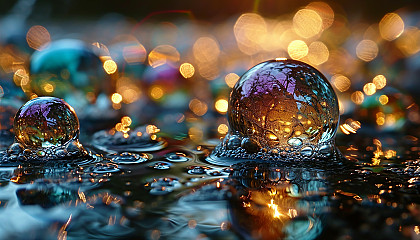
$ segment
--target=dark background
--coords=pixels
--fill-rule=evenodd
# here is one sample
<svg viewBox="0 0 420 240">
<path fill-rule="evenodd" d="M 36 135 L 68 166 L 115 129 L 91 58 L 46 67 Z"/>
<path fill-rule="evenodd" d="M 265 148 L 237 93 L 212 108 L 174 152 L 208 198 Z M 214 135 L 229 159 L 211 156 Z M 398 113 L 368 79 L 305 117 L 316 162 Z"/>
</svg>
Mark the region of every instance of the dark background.
<svg viewBox="0 0 420 240">
<path fill-rule="evenodd" d="M 33 20 L 58 19 L 63 19 L 80 18 L 93 20 L 107 13 L 119 13 L 135 20 L 139 20 L 155 12 L 161 11 L 180 10 L 190 11 L 194 19 L 209 21 L 222 21 L 232 16 L 245 12 L 251 12 L 255 10 L 262 15 L 266 17 L 275 17 L 279 15 L 290 13 L 303 6 L 311 2 L 306 0 L 210 0 L 203 1 L 197 0 L 186 0 L 182 1 L 170 0 L 117 0 L 39 0 L 34 3 L 34 7 L 29 18 Z M 415 11 L 420 9 L 420 1 L 416 0 L 389 0 L 385 1 L 357 0 L 340 0 L 336 1 L 325 1 L 335 9 L 339 9 L 349 17 L 354 17 L 364 19 L 368 21 L 379 21 L 386 13 L 395 11 L 401 8 L 405 8 Z M 0 0 L 0 14 L 3 15 L 9 12 L 18 0 Z M 176 18 L 183 16 L 175 13 L 170 14 L 165 13 L 164 18 Z M 162 18 L 162 15 L 157 15 L 156 18 Z M 25 11 L 24 8 L 19 11 Z"/>
</svg>

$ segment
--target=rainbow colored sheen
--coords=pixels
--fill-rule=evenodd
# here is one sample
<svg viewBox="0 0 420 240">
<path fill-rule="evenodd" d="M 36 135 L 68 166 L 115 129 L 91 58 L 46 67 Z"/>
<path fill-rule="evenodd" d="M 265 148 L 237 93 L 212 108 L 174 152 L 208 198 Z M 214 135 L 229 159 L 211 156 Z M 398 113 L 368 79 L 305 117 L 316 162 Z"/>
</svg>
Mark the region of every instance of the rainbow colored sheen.
<svg viewBox="0 0 420 240">
<path fill-rule="evenodd" d="M 79 131 L 79 121 L 73 108 L 63 100 L 55 97 L 38 97 L 27 102 L 17 111 L 14 121 L 14 131 L 16 136 L 16 140 L 22 144 L 27 148 L 42 148 L 62 145 L 73 139 L 77 138 Z"/>
<path fill-rule="evenodd" d="M 334 138 L 339 118 L 338 102 L 337 97 L 327 79 L 318 70 L 303 62 L 292 60 L 282 59 L 267 61 L 254 66 L 241 77 L 232 90 L 229 102 L 229 108 L 228 112 L 230 128 L 233 134 L 237 134 L 248 137 L 257 143 L 260 147 L 270 149 L 284 147 L 318 146 L 330 142 Z"/>
</svg>

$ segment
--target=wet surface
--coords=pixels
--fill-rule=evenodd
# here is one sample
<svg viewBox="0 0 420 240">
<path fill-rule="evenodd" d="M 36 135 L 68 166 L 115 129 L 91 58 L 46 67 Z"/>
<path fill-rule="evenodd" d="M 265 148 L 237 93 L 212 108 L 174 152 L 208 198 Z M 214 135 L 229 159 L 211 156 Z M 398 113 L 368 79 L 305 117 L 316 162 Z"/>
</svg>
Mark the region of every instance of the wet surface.
<svg viewBox="0 0 420 240">
<path fill-rule="evenodd" d="M 84 237 L 95 239 L 121 238 L 130 239 L 178 239 L 183 238 L 240 239 L 417 239 L 420 220 L 420 165 L 418 148 L 414 146 L 404 146 L 411 151 L 387 159 L 383 154 L 378 153 L 378 140 L 368 151 L 357 149 L 356 145 L 340 147 L 344 157 L 338 159 L 303 163 L 260 163 L 252 162 L 236 164 L 229 167 L 216 166 L 205 161 L 206 154 L 183 147 L 188 142 L 153 152 L 130 152 L 102 154 L 93 161 L 61 161 L 49 162 L 42 165 L 25 163 L 18 166 L 0 168 L 1 183 L 0 188 L 0 217 L 6 222 L 0 229 L 3 238 L 27 239 L 29 233 L 35 239 L 61 239 L 65 236 L 69 239 Z M 376 151 L 378 162 L 371 163 Z M 360 154 L 359 158 L 350 158 L 356 152 Z"/>
</svg>

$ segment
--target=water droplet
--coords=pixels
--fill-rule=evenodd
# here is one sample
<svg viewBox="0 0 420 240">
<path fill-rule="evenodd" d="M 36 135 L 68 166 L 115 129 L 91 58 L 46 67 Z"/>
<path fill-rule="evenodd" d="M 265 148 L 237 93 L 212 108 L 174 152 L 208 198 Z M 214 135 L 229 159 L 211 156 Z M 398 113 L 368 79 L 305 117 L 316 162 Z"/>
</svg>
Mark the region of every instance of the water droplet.
<svg viewBox="0 0 420 240">
<path fill-rule="evenodd" d="M 156 151 L 164 148 L 167 144 L 167 142 L 161 138 L 153 140 L 150 135 L 147 131 L 147 126 L 141 126 L 127 132 L 128 137 L 121 132 L 110 131 L 102 130 L 97 132 L 93 134 L 92 139 L 92 144 L 97 148 L 103 151 L 115 153 L 116 152 L 130 151 L 131 152 L 143 152 Z"/>
<path fill-rule="evenodd" d="M 151 167 L 155 169 L 162 170 L 166 170 L 170 168 L 172 164 L 171 163 L 163 162 L 156 162 L 151 165 L 148 166 Z"/>
<path fill-rule="evenodd" d="M 208 170 L 211 169 L 211 168 L 203 166 L 188 166 L 187 169 L 188 174 L 205 174 L 207 169 Z"/>
<path fill-rule="evenodd" d="M 307 147 L 303 147 L 300 152 L 302 156 L 309 157 L 313 154 L 313 148 L 310 146 L 305 146 Z"/>
<path fill-rule="evenodd" d="M 228 138 L 227 146 L 227 149 L 232 149 L 230 150 L 236 149 L 241 146 L 241 143 L 242 141 L 240 137 L 234 135 Z"/>
<path fill-rule="evenodd" d="M 97 166 L 92 167 L 91 170 L 92 172 L 100 174 L 112 173 L 119 172 L 120 170 L 117 165 L 111 164 L 107 164 L 99 163 L 95 165 Z"/>
<path fill-rule="evenodd" d="M 169 153 L 165 155 L 166 159 L 172 162 L 185 162 L 190 160 L 190 158 L 188 158 L 186 154 L 181 152 L 172 152 L 174 153 Z"/>
<path fill-rule="evenodd" d="M 332 155 L 334 152 L 334 146 L 329 144 L 325 144 L 327 145 L 322 145 L 319 149 L 319 153 L 327 157 Z"/>
<path fill-rule="evenodd" d="M 24 149 L 23 145 L 19 143 L 14 143 L 8 148 L 7 153 L 13 155 L 17 155 L 23 151 Z"/>
<path fill-rule="evenodd" d="M 14 120 L 14 129 L 17 141 L 24 145 L 27 148 L 36 148 L 56 146 L 60 146 L 73 139 L 77 138 L 79 131 L 79 122 L 75 112 L 71 106 L 61 99 L 53 97 L 38 97 L 27 102 L 19 109 Z"/>
<path fill-rule="evenodd" d="M 302 145 L 302 140 L 299 138 L 290 138 L 287 142 L 289 145 L 294 146 L 298 146 Z"/>
<path fill-rule="evenodd" d="M 150 181 L 146 184 L 150 189 L 150 194 L 155 195 L 162 195 L 167 194 L 182 186 L 178 179 L 176 178 L 170 178 L 164 177 L 166 178 L 162 178 L 154 179 Z"/>
<path fill-rule="evenodd" d="M 144 153 L 140 154 L 125 152 L 124 152 L 120 154 L 114 154 L 110 156 L 113 163 L 120 164 L 134 164 L 141 163 L 145 162 L 149 160 L 149 155 L 148 155 Z"/>
<path fill-rule="evenodd" d="M 212 176 L 223 176 L 223 175 L 227 176 L 228 174 L 219 170 L 215 169 L 210 170 L 206 171 L 207 175 Z"/>
<path fill-rule="evenodd" d="M 249 138 L 244 138 L 241 143 L 241 147 L 246 150 L 246 151 L 250 153 L 254 153 L 258 152 L 259 148 L 257 142 Z"/>
<path fill-rule="evenodd" d="M 40 157 L 44 157 L 46 154 L 44 151 L 40 150 L 35 153 Z"/>
</svg>

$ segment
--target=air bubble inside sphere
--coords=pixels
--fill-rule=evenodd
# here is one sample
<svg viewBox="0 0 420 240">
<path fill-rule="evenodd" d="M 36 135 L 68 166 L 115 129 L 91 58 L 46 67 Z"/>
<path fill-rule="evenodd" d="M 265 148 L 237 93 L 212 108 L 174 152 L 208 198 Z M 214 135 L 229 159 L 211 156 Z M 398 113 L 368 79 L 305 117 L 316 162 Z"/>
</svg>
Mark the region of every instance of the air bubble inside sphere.
<svg viewBox="0 0 420 240">
<path fill-rule="evenodd" d="M 267 61 L 254 66 L 241 77 L 232 90 L 229 101 L 228 118 L 230 131 L 220 145 L 215 150 L 209 158 L 228 159 L 294 160 L 315 157 L 322 155 L 329 156 L 334 150 L 334 139 L 339 118 L 338 102 L 336 94 L 325 76 L 313 67 L 300 61 L 282 59 Z"/>
<path fill-rule="evenodd" d="M 29 101 L 20 108 L 16 114 L 14 121 L 14 131 L 16 136 L 16 140 L 27 148 L 35 149 L 38 148 L 46 148 L 56 146 L 60 146 L 68 142 L 73 139 L 77 139 L 79 131 L 79 121 L 73 108 L 63 100 L 55 97 L 39 97 Z"/>
</svg>

